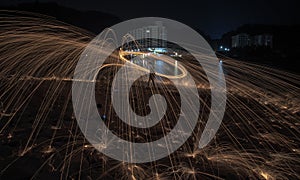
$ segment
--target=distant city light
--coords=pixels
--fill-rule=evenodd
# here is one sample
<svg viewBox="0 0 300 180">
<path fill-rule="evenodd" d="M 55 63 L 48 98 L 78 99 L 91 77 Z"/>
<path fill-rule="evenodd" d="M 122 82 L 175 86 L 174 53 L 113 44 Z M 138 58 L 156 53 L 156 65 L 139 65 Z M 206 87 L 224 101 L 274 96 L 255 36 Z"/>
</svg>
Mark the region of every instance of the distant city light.
<svg viewBox="0 0 300 180">
<path fill-rule="evenodd" d="M 157 53 L 162 53 L 167 52 L 167 49 L 165 48 L 148 48 L 149 51 Z"/>
<path fill-rule="evenodd" d="M 220 46 L 221 49 L 223 49 L 223 46 Z"/>
</svg>

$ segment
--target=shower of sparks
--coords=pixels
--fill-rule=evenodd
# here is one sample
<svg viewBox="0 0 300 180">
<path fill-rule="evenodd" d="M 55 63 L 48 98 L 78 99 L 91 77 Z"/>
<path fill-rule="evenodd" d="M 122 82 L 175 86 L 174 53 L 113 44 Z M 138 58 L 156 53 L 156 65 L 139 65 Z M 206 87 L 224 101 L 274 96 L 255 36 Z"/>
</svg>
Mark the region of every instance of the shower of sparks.
<svg viewBox="0 0 300 180">
<path fill-rule="evenodd" d="M 177 75 L 168 75 L 161 73 L 157 73 L 156 81 L 157 87 L 147 87 L 147 78 L 143 77 L 134 83 L 131 91 L 130 100 L 133 110 L 141 115 L 149 114 L 148 100 L 152 94 L 159 93 L 166 97 L 168 106 L 166 114 L 159 124 L 146 129 L 131 128 L 117 118 L 111 103 L 111 84 L 114 76 L 120 67 L 124 66 L 124 61 L 131 61 L 127 56 L 131 53 L 119 49 L 115 51 L 99 69 L 96 88 L 96 97 L 100 116 L 106 115 L 105 122 L 109 129 L 123 139 L 134 142 L 146 142 L 155 140 L 167 134 L 177 121 L 180 110 L 180 105 L 178 93 L 168 78 L 175 78 L 179 79 L 184 76 L 186 71 L 192 74 L 198 88 L 201 105 L 199 121 L 192 135 L 183 146 L 167 157 L 153 162 L 141 164 L 131 164 L 117 161 L 106 156 L 96 150 L 86 140 L 78 127 L 72 110 L 71 93 L 71 86 L 74 69 L 82 52 L 94 35 L 82 29 L 57 21 L 51 17 L 21 12 L 0 11 L 0 153 L 0 177 L 7 178 L 11 176 L 19 176 L 31 178 L 51 177 L 65 179 L 73 178 L 92 179 L 103 178 L 126 179 L 244 179 L 300 179 L 300 139 L 299 134 L 300 120 L 300 79 L 299 75 L 255 64 L 243 62 L 228 58 L 223 59 L 220 63 L 220 68 L 225 74 L 228 98 L 223 122 L 213 141 L 203 149 L 198 149 L 198 143 L 210 109 L 210 87 L 205 74 L 200 65 L 196 63 L 190 55 L 183 52 L 183 56 L 177 59 L 179 63 L 178 69 L 181 73 Z M 99 145 L 100 149 L 109 146 L 110 139 L 101 138 L 106 140 Z M 137 70 L 148 70 L 137 64 L 133 66 Z M 162 59 L 163 63 L 176 64 L 168 59 Z M 142 55 L 146 53 L 140 52 L 134 55 Z"/>
</svg>

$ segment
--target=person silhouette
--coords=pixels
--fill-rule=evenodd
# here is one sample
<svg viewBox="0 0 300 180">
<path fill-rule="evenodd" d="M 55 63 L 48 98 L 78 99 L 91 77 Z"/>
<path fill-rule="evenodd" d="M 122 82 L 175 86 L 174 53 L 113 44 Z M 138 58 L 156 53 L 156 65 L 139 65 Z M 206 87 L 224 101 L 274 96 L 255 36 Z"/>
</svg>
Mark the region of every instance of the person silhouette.
<svg viewBox="0 0 300 180">
<path fill-rule="evenodd" d="M 148 82 L 148 87 L 150 87 L 150 83 L 151 81 L 153 85 L 156 89 L 155 82 L 156 74 L 155 73 L 155 69 L 153 63 L 153 61 L 149 61 L 149 65 L 148 68 L 150 72 Z"/>
</svg>

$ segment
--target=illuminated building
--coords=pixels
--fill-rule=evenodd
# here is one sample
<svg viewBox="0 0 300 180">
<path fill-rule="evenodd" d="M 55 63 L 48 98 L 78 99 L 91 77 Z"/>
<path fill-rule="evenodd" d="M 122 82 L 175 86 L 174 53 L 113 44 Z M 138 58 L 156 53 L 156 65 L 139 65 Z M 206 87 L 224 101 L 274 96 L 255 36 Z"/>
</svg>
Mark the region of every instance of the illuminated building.
<svg viewBox="0 0 300 180">
<path fill-rule="evenodd" d="M 273 46 L 273 36 L 269 34 L 262 34 L 260 35 L 255 35 L 253 39 L 254 41 L 253 40 L 253 45 L 258 46 L 274 47 Z"/>
<path fill-rule="evenodd" d="M 232 36 L 232 46 L 233 48 L 240 47 L 250 46 L 251 44 L 251 40 L 249 35 L 245 33 L 240 33 L 242 34 L 238 34 L 234 36 Z"/>
<path fill-rule="evenodd" d="M 149 48 L 153 49 L 157 48 L 159 49 L 166 48 L 167 33 L 166 29 L 160 21 L 156 21 L 154 25 L 149 26 L 145 26 L 131 31 L 128 33 L 130 34 L 137 39 L 142 47 L 145 48 L 149 49 Z"/>
</svg>

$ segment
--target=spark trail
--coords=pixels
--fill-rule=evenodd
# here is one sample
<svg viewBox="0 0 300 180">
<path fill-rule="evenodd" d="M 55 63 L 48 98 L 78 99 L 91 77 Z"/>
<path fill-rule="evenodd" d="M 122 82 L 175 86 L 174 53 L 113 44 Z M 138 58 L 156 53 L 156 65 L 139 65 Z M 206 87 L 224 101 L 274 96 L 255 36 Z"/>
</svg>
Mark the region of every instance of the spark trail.
<svg viewBox="0 0 300 180">
<path fill-rule="evenodd" d="M 182 51 L 183 56 L 176 59 L 180 64 L 181 76 L 187 71 L 192 74 L 197 86 L 201 104 L 199 121 L 192 135 L 184 145 L 168 157 L 150 163 L 138 164 L 132 164 L 116 161 L 95 150 L 86 140 L 78 127 L 73 113 L 71 99 L 71 85 L 74 69 L 82 52 L 94 35 L 82 29 L 57 21 L 51 17 L 23 12 L 0 11 L 0 150 L 0 177 L 7 178 L 17 176 L 28 178 L 38 178 L 49 177 L 64 179 L 74 178 L 79 179 L 95 179 L 100 178 L 131 179 L 242 179 L 246 177 L 250 179 L 300 179 L 300 140 L 299 136 L 300 102 L 299 98 L 300 90 L 300 79 L 299 75 L 259 65 L 227 58 L 220 62 L 220 67 L 225 73 L 228 96 L 225 115 L 222 125 L 213 141 L 203 149 L 198 149 L 198 143 L 210 109 L 210 88 L 206 75 L 199 64 L 194 61 L 194 57 Z M 111 87 L 114 76 L 125 61 L 130 61 L 125 51 L 121 51 L 116 46 L 116 51 L 110 56 L 102 67 L 94 67 L 99 69 L 96 88 L 96 100 L 98 104 L 99 114 L 105 115 L 105 124 L 117 135 L 126 140 L 134 142 L 146 142 L 155 140 L 167 134 L 177 122 L 180 106 L 179 95 L 174 86 L 167 78 L 181 78 L 160 74 L 156 78 L 157 87 L 147 87 L 147 77 L 141 78 L 135 82 L 131 90 L 130 101 L 133 110 L 140 115 L 145 115 L 149 113 L 148 100 L 151 95 L 158 93 L 166 97 L 168 108 L 165 116 L 158 124 L 150 128 L 142 129 L 131 127 L 120 121 L 116 115 L 111 103 Z M 108 147 L 111 139 L 107 139 L 99 145 L 102 149 Z M 136 70 L 148 71 L 141 66 L 135 65 Z M 168 59 L 161 58 L 161 60 L 170 64 L 175 63 Z M 105 43 L 113 43 L 109 37 Z M 182 86 L 189 86 L 183 82 Z"/>
</svg>

